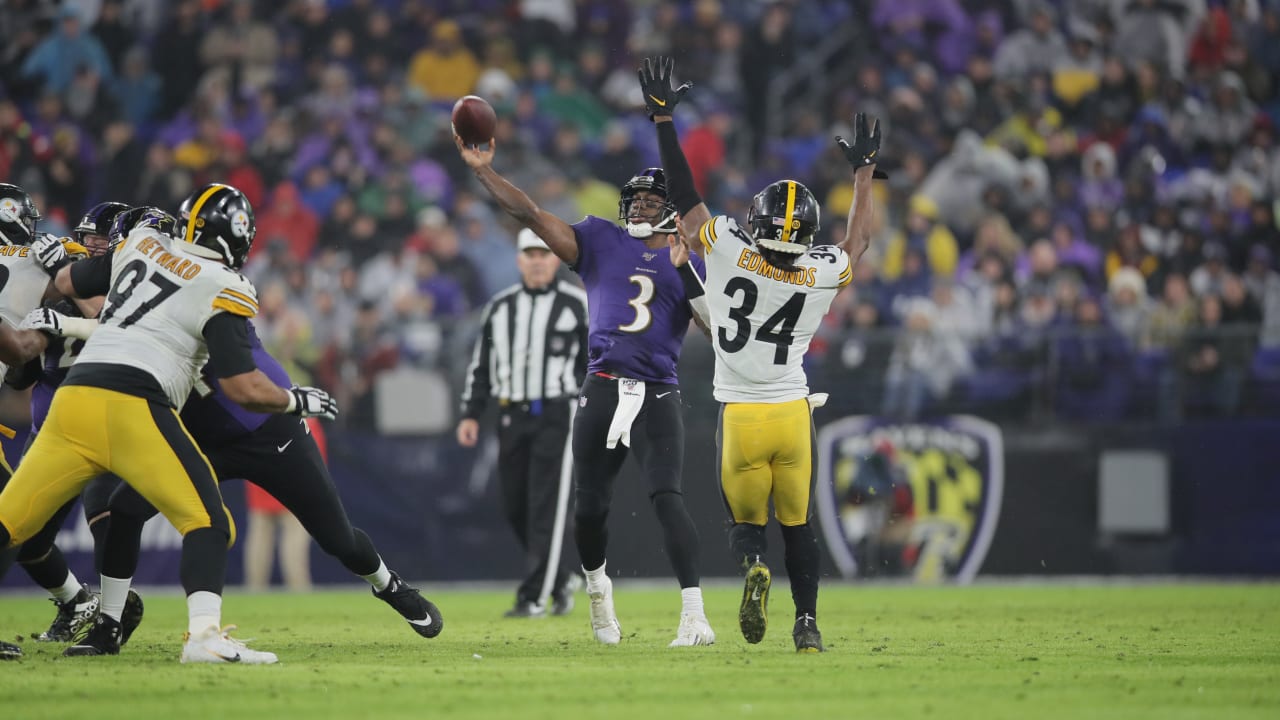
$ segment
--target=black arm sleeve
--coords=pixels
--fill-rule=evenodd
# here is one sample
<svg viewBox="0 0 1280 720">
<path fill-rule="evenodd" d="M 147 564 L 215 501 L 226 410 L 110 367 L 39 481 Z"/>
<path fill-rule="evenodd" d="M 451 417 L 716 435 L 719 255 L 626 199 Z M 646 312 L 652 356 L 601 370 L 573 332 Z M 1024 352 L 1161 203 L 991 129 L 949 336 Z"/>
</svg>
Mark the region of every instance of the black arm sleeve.
<svg viewBox="0 0 1280 720">
<path fill-rule="evenodd" d="M 705 294 L 705 288 L 703 283 L 697 274 L 696 270 L 691 262 L 687 262 L 676 269 L 685 289 L 688 300 L 692 300 Z"/>
<path fill-rule="evenodd" d="M 668 200 L 675 204 L 677 211 L 683 215 L 703 202 L 696 189 L 691 171 L 679 142 L 678 136 L 673 121 L 656 123 L 661 161 L 668 181 Z"/>
<path fill-rule="evenodd" d="M 248 334 L 247 318 L 220 311 L 206 322 L 203 332 L 210 354 L 208 372 L 215 378 L 225 378 L 253 371 L 256 367 Z"/>
<path fill-rule="evenodd" d="M 73 263 L 70 270 L 70 276 L 73 288 L 77 297 L 88 298 L 106 295 L 110 288 L 112 265 L 112 253 L 90 258 Z"/>
</svg>

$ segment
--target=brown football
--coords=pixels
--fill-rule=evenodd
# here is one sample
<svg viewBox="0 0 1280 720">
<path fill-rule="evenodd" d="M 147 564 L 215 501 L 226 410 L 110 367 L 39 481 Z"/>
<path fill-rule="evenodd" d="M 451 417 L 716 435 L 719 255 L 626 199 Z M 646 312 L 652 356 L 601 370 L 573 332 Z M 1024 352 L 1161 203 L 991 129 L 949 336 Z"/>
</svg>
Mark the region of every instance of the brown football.
<svg viewBox="0 0 1280 720">
<path fill-rule="evenodd" d="M 461 97 L 454 105 L 451 118 L 453 131 L 467 145 L 486 145 L 493 137 L 496 124 L 496 114 L 491 105 L 483 98 L 473 95 Z"/>
</svg>

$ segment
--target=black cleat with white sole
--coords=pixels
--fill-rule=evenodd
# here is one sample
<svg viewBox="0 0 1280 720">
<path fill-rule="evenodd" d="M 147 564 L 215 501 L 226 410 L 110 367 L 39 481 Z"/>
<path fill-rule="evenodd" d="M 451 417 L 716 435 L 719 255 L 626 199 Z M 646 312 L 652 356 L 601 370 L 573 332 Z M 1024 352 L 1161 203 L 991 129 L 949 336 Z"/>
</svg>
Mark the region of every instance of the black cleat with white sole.
<svg viewBox="0 0 1280 720">
<path fill-rule="evenodd" d="M 391 581 L 382 592 L 374 591 L 374 596 L 384 601 L 396 610 L 421 637 L 433 638 L 439 635 L 443 628 L 443 620 L 439 609 L 431 602 L 423 597 L 418 590 L 405 583 L 396 573 L 391 572 Z"/>
<path fill-rule="evenodd" d="M 14 660 L 23 658 L 23 652 L 20 646 L 3 641 L 0 641 L 0 660 Z"/>
<path fill-rule="evenodd" d="M 47 630 L 34 636 L 32 639 L 43 642 L 74 642 L 82 638 L 91 628 L 100 608 L 100 600 L 98 596 L 90 592 L 87 586 L 83 586 L 76 596 L 66 602 L 60 603 L 51 598 L 57 609 L 56 616 Z"/>
</svg>

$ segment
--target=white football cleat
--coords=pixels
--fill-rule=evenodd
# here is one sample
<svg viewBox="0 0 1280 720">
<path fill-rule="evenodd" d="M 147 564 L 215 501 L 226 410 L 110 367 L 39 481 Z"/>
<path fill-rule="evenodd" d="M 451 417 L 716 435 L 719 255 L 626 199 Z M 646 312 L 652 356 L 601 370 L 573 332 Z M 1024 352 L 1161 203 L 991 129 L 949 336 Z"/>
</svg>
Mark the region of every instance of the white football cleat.
<svg viewBox="0 0 1280 720">
<path fill-rule="evenodd" d="M 697 615 L 682 613 L 676 637 L 667 647 L 680 647 L 710 645 L 715 643 L 715 634 L 704 615 Z"/>
<path fill-rule="evenodd" d="M 229 633 L 236 626 L 228 626 L 221 630 L 211 625 L 206 631 L 193 635 L 187 632 L 180 663 L 228 663 L 251 664 L 273 664 L 278 662 L 277 656 L 273 653 L 249 649 L 244 642 L 230 637 Z"/>
<path fill-rule="evenodd" d="M 594 589 L 588 586 L 588 595 L 590 602 L 590 621 L 595 638 L 598 642 L 608 645 L 616 645 L 620 643 L 621 637 L 621 628 L 615 612 L 612 593 L 612 581 L 605 575 L 601 584 Z"/>
</svg>

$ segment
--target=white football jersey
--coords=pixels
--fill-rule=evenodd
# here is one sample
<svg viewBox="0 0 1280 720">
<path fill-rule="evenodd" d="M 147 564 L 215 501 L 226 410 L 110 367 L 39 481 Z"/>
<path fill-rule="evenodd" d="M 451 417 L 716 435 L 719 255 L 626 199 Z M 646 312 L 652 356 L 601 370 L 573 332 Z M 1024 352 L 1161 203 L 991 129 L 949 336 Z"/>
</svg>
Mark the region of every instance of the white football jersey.
<svg viewBox="0 0 1280 720">
<path fill-rule="evenodd" d="M 255 317 L 258 307 L 254 287 L 242 275 L 219 262 L 186 252 L 184 243 L 145 226 L 133 231 L 112 255 L 111 286 L 99 317 L 99 326 L 87 342 L 75 364 L 100 363 L 129 366 L 143 370 L 155 378 L 174 406 L 181 409 L 209 355 L 203 332 L 206 322 L 220 311 L 248 318 Z"/>
<path fill-rule="evenodd" d="M 706 294 L 715 356 L 714 397 L 721 402 L 779 403 L 805 398 L 809 392 L 802 362 L 811 340 L 839 289 L 852 282 L 852 267 L 848 253 L 835 246 L 815 246 L 796 260 L 796 271 L 783 271 L 768 264 L 756 251 L 748 234 L 727 216 L 715 216 L 700 229 L 706 267 Z"/>
<path fill-rule="evenodd" d="M 17 328 L 30 312 L 40 307 L 45 292 L 51 280 L 31 253 L 30 247 L 22 245 L 0 245 L 0 319 L 13 328 Z M 0 377 L 7 369 L 7 365 L 0 361 Z"/>
</svg>

